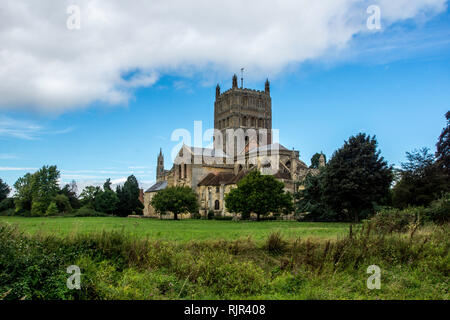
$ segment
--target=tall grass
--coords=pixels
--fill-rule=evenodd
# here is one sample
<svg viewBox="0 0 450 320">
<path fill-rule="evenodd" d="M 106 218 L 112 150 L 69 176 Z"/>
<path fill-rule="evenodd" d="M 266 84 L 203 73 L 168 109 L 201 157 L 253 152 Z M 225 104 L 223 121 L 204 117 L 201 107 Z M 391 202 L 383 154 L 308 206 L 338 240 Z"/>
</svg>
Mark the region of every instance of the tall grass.
<svg viewBox="0 0 450 320">
<path fill-rule="evenodd" d="M 223 240 L 179 242 L 138 239 L 117 231 L 86 234 L 75 233 L 63 238 L 44 234 L 26 235 L 12 225 L 0 223 L 0 296 L 4 299 L 203 299 L 245 299 L 249 298 L 292 299 L 448 299 L 449 255 L 449 229 L 447 225 L 421 228 L 405 233 L 380 233 L 369 223 L 353 229 L 348 235 L 334 240 L 323 240 L 303 238 L 285 239 L 278 233 L 271 234 L 264 243 L 254 242 L 251 238 L 232 241 Z M 373 291 L 366 289 L 367 266 L 377 264 L 382 269 L 382 289 Z M 69 290 L 66 286 L 67 266 L 77 264 L 82 270 L 81 290 Z"/>
</svg>

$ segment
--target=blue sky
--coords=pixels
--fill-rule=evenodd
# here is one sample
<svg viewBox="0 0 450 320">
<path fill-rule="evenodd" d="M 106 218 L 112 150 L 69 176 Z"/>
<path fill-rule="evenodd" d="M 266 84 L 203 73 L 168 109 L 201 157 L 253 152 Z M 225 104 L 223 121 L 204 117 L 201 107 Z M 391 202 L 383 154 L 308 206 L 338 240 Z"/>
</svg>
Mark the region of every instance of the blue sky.
<svg viewBox="0 0 450 320">
<path fill-rule="evenodd" d="M 282 67 L 264 68 L 257 64 L 248 66 L 244 63 L 223 66 L 207 62 L 187 69 L 178 65 L 151 69 L 151 79 L 142 85 L 138 83 L 126 92 L 126 103 L 116 103 L 100 98 L 75 100 L 70 106 L 58 109 L 58 100 L 52 109 L 39 107 L 49 102 L 30 99 L 17 105 L 10 101 L 21 100 L 20 94 L 3 103 L 0 113 L 0 178 L 12 185 L 17 178 L 46 164 L 56 164 L 61 171 L 63 183 L 74 179 L 82 186 L 99 183 L 109 178 L 118 183 L 131 174 L 135 174 L 145 189 L 155 180 L 156 157 L 161 146 L 166 157 L 166 170 L 171 167 L 170 152 L 179 141 L 171 141 L 170 136 L 175 129 L 184 128 L 193 131 L 194 121 L 202 121 L 204 130 L 213 127 L 213 107 L 216 82 L 225 90 L 230 87 L 233 72 L 239 73 L 239 66 L 247 67 L 248 77 L 245 81 L 245 87 L 263 90 L 266 75 L 271 82 L 271 92 L 273 107 L 273 128 L 280 129 L 280 142 L 287 147 L 299 150 L 301 159 L 309 165 L 312 154 L 322 151 L 329 157 L 349 136 L 362 132 L 377 136 L 382 155 L 391 164 L 398 165 L 405 160 L 405 151 L 427 146 L 434 151 L 436 141 L 445 123 L 444 115 L 450 108 L 450 13 L 447 8 L 422 19 L 399 19 L 390 23 L 379 32 L 357 32 L 339 48 L 333 45 L 312 58 L 284 59 Z M 119 68 L 124 75 L 127 69 L 131 78 L 143 69 Z"/>
</svg>

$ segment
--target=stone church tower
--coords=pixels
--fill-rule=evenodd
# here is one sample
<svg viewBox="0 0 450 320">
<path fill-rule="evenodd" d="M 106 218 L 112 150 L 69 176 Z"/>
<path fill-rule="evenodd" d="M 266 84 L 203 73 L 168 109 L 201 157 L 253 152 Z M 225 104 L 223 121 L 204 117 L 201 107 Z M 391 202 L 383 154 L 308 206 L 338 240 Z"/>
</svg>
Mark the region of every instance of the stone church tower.
<svg viewBox="0 0 450 320">
<path fill-rule="evenodd" d="M 159 192 L 169 187 L 178 186 L 190 187 L 197 195 L 199 203 L 199 213 L 206 217 L 212 210 L 215 215 L 232 216 L 227 210 L 225 200 L 226 195 L 250 172 L 257 170 L 264 174 L 269 174 L 284 184 L 284 189 L 295 195 L 302 186 L 305 177 L 310 173 L 315 175 L 319 173 L 318 169 L 309 168 L 300 158 L 298 150 L 286 148 L 277 141 L 272 141 L 272 103 L 270 93 L 270 82 L 266 80 L 264 90 L 255 90 L 243 88 L 243 84 L 239 87 L 238 78 L 234 74 L 231 89 L 221 93 L 221 88 L 217 84 L 214 107 L 214 128 L 226 136 L 226 130 L 237 131 L 244 133 L 236 138 L 241 141 L 234 146 L 234 150 L 227 150 L 215 138 L 220 135 L 214 136 L 214 148 L 201 148 L 183 145 L 179 151 L 170 170 L 164 170 L 164 157 L 161 149 L 158 155 L 156 173 L 157 182 L 144 192 L 144 216 L 159 217 L 151 203 L 152 198 Z M 262 137 L 259 132 L 254 142 L 255 137 L 245 133 L 254 131 L 267 131 L 267 135 Z M 319 159 L 320 166 L 325 165 L 325 157 L 323 153 Z M 224 150 L 226 154 L 222 153 L 220 149 Z M 230 164 L 229 159 L 233 160 Z"/>
<path fill-rule="evenodd" d="M 272 128 L 272 104 L 270 94 L 270 84 L 267 79 L 265 83 L 265 90 L 262 91 L 238 87 L 237 75 L 234 75 L 232 81 L 232 88 L 222 93 L 218 84 L 216 88 L 216 97 L 214 105 L 214 128 L 221 131 L 224 145 L 226 141 L 226 129 L 242 129 L 246 132 L 248 128 L 257 130 L 263 129 L 267 129 L 267 136 L 262 140 L 259 136 L 257 141 L 259 145 L 272 144 L 272 138 L 271 132 Z M 248 143 L 248 135 L 245 142 Z"/>
<path fill-rule="evenodd" d="M 164 170 L 164 157 L 162 153 L 162 149 L 160 149 L 160 152 L 158 156 L 157 163 L 157 170 L 156 177 L 158 182 L 164 180 L 165 171 Z"/>
</svg>

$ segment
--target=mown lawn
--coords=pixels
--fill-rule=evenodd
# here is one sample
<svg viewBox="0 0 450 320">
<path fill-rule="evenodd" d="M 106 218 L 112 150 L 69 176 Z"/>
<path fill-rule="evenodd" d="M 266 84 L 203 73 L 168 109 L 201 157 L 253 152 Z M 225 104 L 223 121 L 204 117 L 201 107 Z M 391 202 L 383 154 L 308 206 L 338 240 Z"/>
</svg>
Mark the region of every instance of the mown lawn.
<svg viewBox="0 0 450 320">
<path fill-rule="evenodd" d="M 71 217 L 37 218 L 13 217 L 0 217 L 0 222 L 7 222 L 18 225 L 20 229 L 30 234 L 43 233 L 64 236 L 76 233 L 89 233 L 105 231 L 119 231 L 140 238 L 147 238 L 153 240 L 161 240 L 185 242 L 191 240 L 235 240 L 250 237 L 256 241 L 264 240 L 273 232 L 279 232 L 286 238 L 309 238 L 334 239 L 348 234 L 349 224 L 345 223 L 315 223 L 288 221 L 241 222 L 208 220 L 182 220 L 178 221 L 168 220 L 107 217 L 85 217 L 75 218 Z"/>
</svg>

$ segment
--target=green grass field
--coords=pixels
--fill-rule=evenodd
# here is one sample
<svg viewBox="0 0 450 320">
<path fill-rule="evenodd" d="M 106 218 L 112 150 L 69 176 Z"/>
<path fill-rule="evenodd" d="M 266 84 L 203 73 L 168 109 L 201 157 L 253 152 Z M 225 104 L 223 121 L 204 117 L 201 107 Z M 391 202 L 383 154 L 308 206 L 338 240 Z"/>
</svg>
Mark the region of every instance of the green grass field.
<svg viewBox="0 0 450 320">
<path fill-rule="evenodd" d="M 278 231 L 286 238 L 310 238 L 333 239 L 347 234 L 350 226 L 345 223 L 314 223 L 290 221 L 239 222 L 211 220 L 181 220 L 177 221 L 169 220 L 145 219 L 110 217 L 94 217 L 72 218 L 59 217 L 49 218 L 0 217 L 0 222 L 7 222 L 18 225 L 20 229 L 30 234 L 43 233 L 64 236 L 76 233 L 89 233 L 105 231 L 120 231 L 141 238 L 146 238 L 154 240 L 161 240 L 185 242 L 191 240 L 235 240 L 250 237 L 256 241 L 265 240 L 270 233 Z"/>
</svg>

